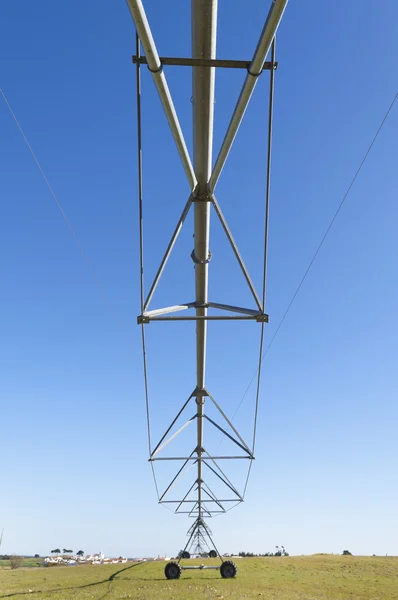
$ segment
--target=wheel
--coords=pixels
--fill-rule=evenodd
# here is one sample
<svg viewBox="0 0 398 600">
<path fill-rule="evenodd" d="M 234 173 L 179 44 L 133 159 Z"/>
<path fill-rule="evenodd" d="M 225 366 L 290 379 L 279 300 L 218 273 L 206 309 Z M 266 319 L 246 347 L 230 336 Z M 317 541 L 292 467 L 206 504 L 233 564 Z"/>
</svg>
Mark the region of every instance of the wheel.
<svg viewBox="0 0 398 600">
<path fill-rule="evenodd" d="M 170 562 L 166 565 L 165 570 L 165 575 L 167 579 L 176 579 L 180 578 L 182 570 L 180 565 L 178 563 L 174 562 Z"/>
<path fill-rule="evenodd" d="M 182 558 L 185 559 L 189 559 L 190 557 L 190 553 L 188 551 L 184 551 L 182 554 Z"/>
<path fill-rule="evenodd" d="M 223 561 L 220 568 L 220 573 L 223 578 L 232 578 L 236 576 L 237 572 L 237 568 L 233 561 Z"/>
<path fill-rule="evenodd" d="M 217 552 L 214 550 L 210 550 L 209 553 L 209 557 L 212 558 L 216 558 L 217 556 Z"/>
</svg>

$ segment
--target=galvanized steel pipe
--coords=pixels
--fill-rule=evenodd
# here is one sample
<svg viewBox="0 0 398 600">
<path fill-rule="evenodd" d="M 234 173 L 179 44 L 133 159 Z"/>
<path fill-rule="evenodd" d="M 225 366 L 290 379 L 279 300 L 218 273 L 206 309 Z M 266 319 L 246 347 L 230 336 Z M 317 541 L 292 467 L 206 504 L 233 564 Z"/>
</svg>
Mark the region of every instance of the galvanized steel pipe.
<svg viewBox="0 0 398 600">
<path fill-rule="evenodd" d="M 195 174 L 198 184 L 198 197 L 194 207 L 194 247 L 195 275 L 195 299 L 198 305 L 206 305 L 208 301 L 208 271 L 210 223 L 210 203 L 206 197 L 207 185 L 211 173 L 212 161 L 215 73 L 215 68 L 195 66 L 193 70 L 192 80 L 194 161 Z M 216 54 L 217 0 L 191 0 L 192 36 L 192 58 L 214 59 Z M 197 389 L 203 391 L 205 383 L 207 323 L 206 319 L 199 319 L 196 324 Z M 204 396 L 197 395 L 197 402 L 198 505 L 198 518 L 202 518 L 202 463 Z M 207 308 L 196 308 L 196 316 L 201 317 L 207 316 Z"/>
<path fill-rule="evenodd" d="M 243 86 L 233 114 L 216 161 L 209 183 L 210 191 L 214 190 L 231 148 L 259 76 L 277 30 L 287 4 L 289 0 L 273 0 L 272 4 L 265 23 L 258 43 Z"/>
<path fill-rule="evenodd" d="M 126 0 L 146 56 L 148 67 L 151 72 L 170 127 L 190 185 L 191 191 L 193 191 L 197 182 L 189 154 L 166 80 L 155 44 L 141 0 Z"/>
</svg>

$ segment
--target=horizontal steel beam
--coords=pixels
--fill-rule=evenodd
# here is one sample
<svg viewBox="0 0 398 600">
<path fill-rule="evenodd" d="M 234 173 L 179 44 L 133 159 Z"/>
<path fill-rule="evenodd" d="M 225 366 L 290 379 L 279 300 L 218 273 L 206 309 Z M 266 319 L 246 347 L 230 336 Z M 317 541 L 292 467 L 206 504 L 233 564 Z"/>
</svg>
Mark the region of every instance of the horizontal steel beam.
<svg viewBox="0 0 398 600">
<path fill-rule="evenodd" d="M 259 322 L 263 321 L 268 322 L 268 315 L 264 315 L 260 314 L 257 316 L 242 315 L 242 316 L 209 315 L 205 315 L 179 316 L 169 316 L 149 317 L 144 314 L 137 317 L 137 322 L 138 324 L 154 322 L 159 321 L 193 321 L 210 320 L 214 321 L 221 320 L 253 320 Z"/>
<path fill-rule="evenodd" d="M 211 302 L 201 305 L 195 302 L 191 302 L 178 305 L 147 311 L 137 317 L 137 324 L 147 324 L 153 321 L 188 320 L 255 320 L 258 322 L 269 322 L 269 316 L 257 310 L 225 304 Z M 193 308 L 213 308 L 226 311 L 235 312 L 245 316 L 241 317 L 221 315 L 207 315 L 203 316 L 199 315 L 164 317 L 169 313 L 182 311 Z"/>
<path fill-rule="evenodd" d="M 191 566 L 186 566 L 180 565 L 183 570 L 203 570 L 214 569 L 219 570 L 220 568 L 220 566 L 203 565 Z"/>
<path fill-rule="evenodd" d="M 155 461 L 180 460 L 186 461 L 193 460 L 197 460 L 197 456 L 191 456 L 187 457 L 156 457 L 147 459 L 150 462 Z M 207 456 L 203 460 L 203 462 L 210 459 L 211 460 L 237 459 L 246 459 L 253 460 L 256 458 L 253 456 Z"/>
<path fill-rule="evenodd" d="M 248 70 L 252 61 L 215 59 L 191 58 L 167 57 L 158 57 L 162 65 L 178 66 L 207 67 L 233 68 L 244 69 Z M 264 63 L 262 70 L 276 70 L 278 66 L 278 63 L 268 61 Z M 147 64 L 147 60 L 146 57 L 139 57 L 137 61 L 137 56 L 133 55 L 132 58 L 133 63 Z"/>
<path fill-rule="evenodd" d="M 162 503 L 169 503 L 169 504 L 173 503 L 177 504 L 188 503 L 194 503 L 198 501 L 196 500 L 163 500 Z M 224 499 L 216 500 L 206 499 L 206 503 L 211 502 L 237 502 L 237 501 L 236 497 L 232 499 Z"/>
</svg>

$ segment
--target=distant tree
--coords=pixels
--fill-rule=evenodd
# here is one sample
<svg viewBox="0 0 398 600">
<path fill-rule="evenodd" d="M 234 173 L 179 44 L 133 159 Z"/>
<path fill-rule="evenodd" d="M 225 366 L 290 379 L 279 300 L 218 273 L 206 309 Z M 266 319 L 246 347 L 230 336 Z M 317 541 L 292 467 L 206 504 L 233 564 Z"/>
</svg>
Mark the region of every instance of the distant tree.
<svg viewBox="0 0 398 600">
<path fill-rule="evenodd" d="M 352 556 L 352 553 L 350 551 L 346 550 L 344 550 L 342 554 L 343 555 L 348 555 Z"/>
<path fill-rule="evenodd" d="M 22 567 L 24 564 L 24 558 L 21 556 L 10 556 L 10 565 L 11 569 L 16 569 Z"/>
<path fill-rule="evenodd" d="M 60 554 L 61 552 L 62 551 L 58 548 L 51 550 L 51 554 Z"/>
<path fill-rule="evenodd" d="M 72 554 L 73 552 L 73 550 L 68 549 L 64 548 L 63 550 L 63 554 Z"/>
<path fill-rule="evenodd" d="M 40 558 L 39 554 L 35 554 L 34 557 L 35 558 Z"/>
<path fill-rule="evenodd" d="M 78 556 L 82 556 L 84 555 L 84 551 L 83 550 L 79 550 L 77 553 Z"/>
<path fill-rule="evenodd" d="M 282 556 L 289 556 L 288 552 L 285 550 L 284 546 L 278 547 L 280 546 L 275 546 L 276 550 L 275 553 L 269 552 L 267 552 L 263 554 L 259 553 L 247 552 L 242 551 L 237 554 L 241 557 L 255 557 L 262 556 L 266 557 L 275 556 L 279 557 Z"/>
</svg>

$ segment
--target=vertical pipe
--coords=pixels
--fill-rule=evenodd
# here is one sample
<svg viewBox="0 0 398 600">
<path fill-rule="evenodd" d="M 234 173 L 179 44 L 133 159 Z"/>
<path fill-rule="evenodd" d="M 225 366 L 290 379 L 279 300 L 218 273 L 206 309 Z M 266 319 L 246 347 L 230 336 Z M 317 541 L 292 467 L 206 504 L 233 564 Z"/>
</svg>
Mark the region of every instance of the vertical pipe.
<svg viewBox="0 0 398 600">
<path fill-rule="evenodd" d="M 192 81 L 193 95 L 193 132 L 194 154 L 194 170 L 198 185 L 198 195 L 206 195 L 208 182 L 211 174 L 213 137 L 214 97 L 215 69 L 207 67 L 193 67 L 193 77 Z M 194 208 L 194 241 L 195 277 L 195 298 L 198 305 L 206 304 L 208 300 L 208 269 L 209 247 L 210 203 L 205 200 L 196 200 Z M 217 0 L 191 0 L 192 26 L 192 57 L 210 59 L 216 57 Z M 197 389 L 203 391 L 205 384 L 207 321 L 198 319 L 196 327 Z M 202 463 L 203 429 L 204 397 L 199 395 L 197 399 L 197 443 L 198 465 L 198 518 L 202 518 Z M 196 308 L 196 316 L 206 316 L 207 308 Z"/>
</svg>

